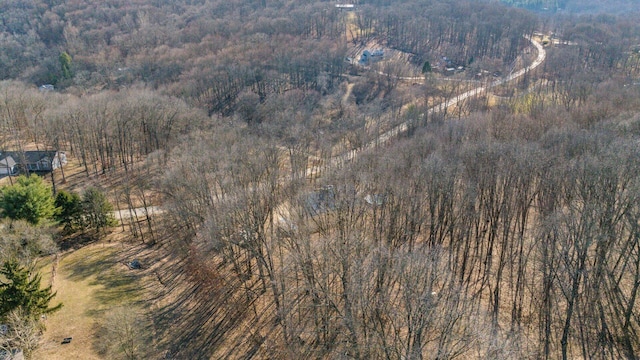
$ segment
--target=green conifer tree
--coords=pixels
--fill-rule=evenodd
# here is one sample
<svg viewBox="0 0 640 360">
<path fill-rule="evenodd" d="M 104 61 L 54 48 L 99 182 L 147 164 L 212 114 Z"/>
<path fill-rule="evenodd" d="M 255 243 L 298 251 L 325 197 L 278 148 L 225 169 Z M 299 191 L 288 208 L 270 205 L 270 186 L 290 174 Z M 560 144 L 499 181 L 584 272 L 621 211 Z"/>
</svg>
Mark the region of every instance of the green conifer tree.
<svg viewBox="0 0 640 360">
<path fill-rule="evenodd" d="M 0 208 L 2 211 L 2 216 L 15 220 L 22 219 L 34 224 L 38 224 L 43 220 L 52 218 L 55 212 L 54 200 L 51 189 L 48 185 L 45 184 L 39 176 L 32 174 L 30 177 L 20 176 L 14 185 L 6 186 L 0 190 Z"/>
<path fill-rule="evenodd" d="M 113 211 L 113 207 L 106 197 L 103 192 L 95 188 L 89 188 L 84 192 L 82 204 L 84 213 L 84 228 L 93 229 L 99 232 L 108 227 L 114 226 L 118 223 L 112 213 Z"/>
<path fill-rule="evenodd" d="M 70 79 L 73 77 L 72 66 L 72 59 L 70 55 L 66 52 L 62 52 L 59 56 L 59 60 L 63 79 Z"/>
<path fill-rule="evenodd" d="M 81 197 L 77 193 L 73 193 L 62 190 L 57 193 L 55 200 L 55 205 L 57 210 L 55 217 L 58 222 L 64 226 L 64 230 L 68 232 L 72 232 L 83 226 L 83 206 Z"/>
<path fill-rule="evenodd" d="M 40 274 L 33 275 L 30 269 L 23 267 L 15 259 L 4 262 L 0 270 L 0 274 L 5 280 L 0 280 L 0 320 L 3 320 L 11 311 L 18 310 L 22 314 L 29 318 L 38 319 L 40 315 L 50 313 L 59 310 L 62 306 L 61 302 L 51 308 L 49 305 L 51 301 L 56 294 L 52 292 L 51 287 L 41 288 L 40 284 L 41 280 Z"/>
</svg>

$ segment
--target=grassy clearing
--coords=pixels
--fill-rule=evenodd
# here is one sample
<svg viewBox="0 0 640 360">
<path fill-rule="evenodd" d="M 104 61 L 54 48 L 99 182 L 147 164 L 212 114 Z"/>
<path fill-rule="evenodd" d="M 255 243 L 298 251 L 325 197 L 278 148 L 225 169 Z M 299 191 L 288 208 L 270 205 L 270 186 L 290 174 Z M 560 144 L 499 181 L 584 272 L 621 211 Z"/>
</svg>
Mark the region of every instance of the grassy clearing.
<svg viewBox="0 0 640 360">
<path fill-rule="evenodd" d="M 95 244 L 60 256 L 56 271 L 53 288 L 58 293 L 53 301 L 64 303 L 63 308 L 58 312 L 49 316 L 46 322 L 47 328 L 42 346 L 34 355 L 34 359 L 104 359 L 96 350 L 96 341 L 100 341 L 96 336 L 98 329 L 103 322 L 107 311 L 120 306 L 135 308 L 143 295 L 140 284 L 141 276 L 136 272 L 131 271 L 121 262 L 123 250 L 119 245 Z M 48 284 L 51 276 L 51 266 L 43 266 L 43 284 Z M 66 337 L 73 337 L 72 343 L 62 345 L 61 340 Z M 56 260 L 47 260 L 52 266 Z"/>
</svg>

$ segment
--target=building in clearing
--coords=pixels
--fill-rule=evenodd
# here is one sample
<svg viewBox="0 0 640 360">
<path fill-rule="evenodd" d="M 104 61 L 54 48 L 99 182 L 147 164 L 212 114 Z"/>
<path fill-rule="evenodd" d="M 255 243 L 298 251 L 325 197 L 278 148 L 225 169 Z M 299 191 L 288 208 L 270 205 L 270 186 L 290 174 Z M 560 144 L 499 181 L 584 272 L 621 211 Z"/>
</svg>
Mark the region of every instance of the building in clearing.
<svg viewBox="0 0 640 360">
<path fill-rule="evenodd" d="M 13 151 L 0 153 L 0 175 L 13 175 L 21 172 L 25 173 L 32 172 L 49 172 L 67 164 L 66 153 L 52 150 L 50 151 L 31 151 L 17 152 Z"/>
<path fill-rule="evenodd" d="M 373 62 L 378 61 L 383 59 L 384 55 L 384 51 L 381 49 L 376 49 L 374 50 L 364 50 L 364 51 L 361 56 L 359 62 L 362 65 L 366 65 Z"/>
</svg>

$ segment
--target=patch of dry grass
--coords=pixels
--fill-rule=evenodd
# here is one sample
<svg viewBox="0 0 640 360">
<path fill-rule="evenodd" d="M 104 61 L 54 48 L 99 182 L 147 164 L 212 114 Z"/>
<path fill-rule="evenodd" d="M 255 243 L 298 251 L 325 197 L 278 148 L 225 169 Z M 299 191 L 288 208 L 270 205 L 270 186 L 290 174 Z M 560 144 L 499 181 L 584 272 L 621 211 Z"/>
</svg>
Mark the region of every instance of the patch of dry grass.
<svg viewBox="0 0 640 360">
<path fill-rule="evenodd" d="M 47 327 L 41 348 L 34 354 L 34 359 L 60 360 L 65 359 L 102 359 L 95 349 L 96 331 L 99 325 L 103 323 L 105 312 L 117 306 L 135 306 L 136 301 L 142 297 L 139 274 L 131 271 L 120 261 L 122 250 L 118 245 L 96 244 L 60 256 L 52 289 L 58 293 L 53 302 L 61 302 L 65 305 L 60 311 L 49 316 L 45 323 Z M 51 273 L 51 266 L 43 268 L 43 284 L 48 284 Z M 70 344 L 60 344 L 64 337 L 74 337 Z M 49 260 L 50 265 L 56 261 Z"/>
</svg>

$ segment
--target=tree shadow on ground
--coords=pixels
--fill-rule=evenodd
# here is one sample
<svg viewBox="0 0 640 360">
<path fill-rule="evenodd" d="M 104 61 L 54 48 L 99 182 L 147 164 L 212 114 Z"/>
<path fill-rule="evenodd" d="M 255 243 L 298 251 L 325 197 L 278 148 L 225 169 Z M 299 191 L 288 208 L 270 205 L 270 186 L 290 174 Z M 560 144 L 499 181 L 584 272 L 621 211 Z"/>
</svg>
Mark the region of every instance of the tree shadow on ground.
<svg viewBox="0 0 640 360">
<path fill-rule="evenodd" d="M 177 359 L 209 359 L 216 355 L 220 348 L 247 318 L 247 313 L 250 309 L 250 305 L 239 290 L 243 287 L 235 279 L 217 279 L 214 284 L 195 280 L 189 272 L 190 267 L 187 262 L 181 262 L 181 268 L 173 268 L 171 273 L 181 273 L 181 279 L 173 279 L 181 281 L 183 286 L 173 288 L 164 295 L 172 300 L 154 312 L 154 326 L 156 330 L 156 339 L 160 339 L 156 346 L 164 350 L 166 358 Z"/>
<path fill-rule="evenodd" d="M 94 328 L 96 336 L 93 339 L 92 345 L 96 352 L 105 358 L 114 359 L 122 358 L 133 359 L 150 359 L 159 357 L 155 348 L 149 345 L 153 343 L 153 330 L 151 317 L 144 315 L 140 308 L 136 306 L 118 306 L 105 311 L 103 323 L 96 323 Z"/>
<path fill-rule="evenodd" d="M 154 319 L 154 325 L 160 338 L 165 340 L 159 345 L 166 350 L 169 358 L 182 359 L 210 359 L 225 340 L 227 335 L 241 323 L 245 317 L 246 306 L 235 302 L 231 294 L 226 294 L 213 301 L 196 300 L 198 289 L 195 285 L 191 290 L 184 292 L 183 297 L 173 304 L 162 309 Z"/>
<path fill-rule="evenodd" d="M 228 343 L 231 335 L 238 330 L 246 319 L 251 306 L 242 291 L 242 287 L 237 279 L 220 277 L 213 283 L 194 280 L 194 267 L 183 254 L 178 254 L 162 247 L 161 242 L 153 247 L 144 244 L 122 247 L 116 245 L 96 246 L 82 250 L 82 255 L 72 259 L 65 269 L 70 280 L 79 281 L 90 279 L 90 284 L 98 285 L 93 296 L 101 304 L 100 308 L 89 310 L 87 315 L 96 318 L 105 319 L 111 309 L 126 303 L 139 308 L 149 320 L 148 324 L 138 330 L 139 336 L 151 340 L 145 345 L 154 350 L 145 350 L 145 355 L 175 359 L 208 359 L 219 354 L 220 348 Z M 103 325 L 97 324 L 97 336 L 93 347 L 98 351 L 105 351 L 100 339 Z M 142 265 L 142 269 L 129 269 L 125 264 L 137 258 Z M 226 358 L 242 356 L 236 352 Z"/>
<path fill-rule="evenodd" d="M 64 237 L 58 241 L 58 246 L 61 251 L 76 250 L 96 242 L 99 238 L 95 234 L 87 233 L 76 233 Z"/>
<path fill-rule="evenodd" d="M 65 263 L 63 268 L 68 274 L 68 278 L 73 281 L 81 281 L 106 271 L 115 264 L 114 254 L 118 251 L 112 247 L 105 248 L 100 246 L 95 246 L 95 247 L 83 250 L 81 256 L 74 252 L 65 255 Z M 68 259 L 68 257 L 72 257 L 72 259 Z"/>
<path fill-rule="evenodd" d="M 130 270 L 126 265 L 124 258 L 126 251 L 115 246 L 103 246 L 98 245 L 93 248 L 84 249 L 81 257 L 76 254 L 70 254 L 75 257 L 65 265 L 64 270 L 68 273 L 67 278 L 72 281 L 82 281 L 87 279 L 91 279 L 89 284 L 93 286 L 97 286 L 93 297 L 102 305 L 107 307 L 117 305 L 126 302 L 131 302 L 139 300 L 141 296 L 141 278 L 142 274 L 138 271 Z"/>
</svg>

